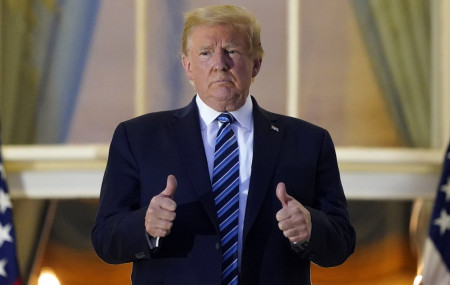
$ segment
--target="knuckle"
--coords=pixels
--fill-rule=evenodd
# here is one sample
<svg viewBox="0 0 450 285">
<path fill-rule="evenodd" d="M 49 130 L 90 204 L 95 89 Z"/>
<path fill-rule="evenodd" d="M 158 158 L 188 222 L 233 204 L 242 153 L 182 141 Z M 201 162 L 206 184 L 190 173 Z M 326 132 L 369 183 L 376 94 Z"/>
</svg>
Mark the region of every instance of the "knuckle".
<svg viewBox="0 0 450 285">
<path fill-rule="evenodd" d="M 279 229 L 283 231 L 283 226 L 282 222 L 279 222 L 278 225 Z"/>
<path fill-rule="evenodd" d="M 170 230 L 173 224 L 174 223 L 170 222 L 166 221 L 163 225 L 163 229 L 167 231 L 168 230 Z"/>
</svg>

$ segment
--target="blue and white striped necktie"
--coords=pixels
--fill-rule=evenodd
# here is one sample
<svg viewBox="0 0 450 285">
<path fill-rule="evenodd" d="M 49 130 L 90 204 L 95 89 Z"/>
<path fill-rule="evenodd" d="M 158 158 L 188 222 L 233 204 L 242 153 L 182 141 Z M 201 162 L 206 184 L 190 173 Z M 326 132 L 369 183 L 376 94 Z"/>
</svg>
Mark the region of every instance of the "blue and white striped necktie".
<svg viewBox="0 0 450 285">
<path fill-rule="evenodd" d="M 222 251 L 222 284 L 238 284 L 238 229 L 239 207 L 239 153 L 237 140 L 236 136 L 231 127 L 234 118 L 229 112 L 220 114 L 217 119 L 222 123 L 218 132 L 216 140 L 214 159 L 212 186 L 219 223 Z"/>
</svg>

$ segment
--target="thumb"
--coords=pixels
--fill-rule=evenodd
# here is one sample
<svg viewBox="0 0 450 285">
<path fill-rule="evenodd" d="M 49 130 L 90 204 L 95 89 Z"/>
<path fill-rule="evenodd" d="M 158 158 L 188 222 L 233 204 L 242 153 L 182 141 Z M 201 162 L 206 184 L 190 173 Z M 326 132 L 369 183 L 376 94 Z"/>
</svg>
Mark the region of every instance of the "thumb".
<svg viewBox="0 0 450 285">
<path fill-rule="evenodd" d="M 287 194 L 285 184 L 282 182 L 281 182 L 277 184 L 276 191 L 276 195 L 277 197 L 280 201 L 283 207 L 286 207 L 288 203 L 291 199 L 291 197 Z"/>
<path fill-rule="evenodd" d="M 170 198 L 173 198 L 173 196 L 177 187 L 177 181 L 174 175 L 170 175 L 167 177 L 167 181 L 166 188 L 160 193 L 163 195 Z"/>
</svg>

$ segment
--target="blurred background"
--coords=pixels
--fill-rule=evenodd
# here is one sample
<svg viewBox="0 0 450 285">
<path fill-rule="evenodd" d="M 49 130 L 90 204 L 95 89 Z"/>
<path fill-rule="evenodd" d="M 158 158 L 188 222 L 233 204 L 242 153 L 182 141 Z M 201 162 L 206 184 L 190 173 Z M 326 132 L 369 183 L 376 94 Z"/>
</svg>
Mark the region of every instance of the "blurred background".
<svg viewBox="0 0 450 285">
<path fill-rule="evenodd" d="M 131 265 L 107 265 L 97 258 L 90 243 L 90 231 L 95 217 L 100 186 L 110 140 L 115 127 L 120 122 L 147 112 L 178 108 L 190 101 L 195 93 L 184 74 L 180 59 L 180 43 L 185 11 L 199 6 L 228 3 L 246 7 L 261 21 L 263 45 L 265 52 L 262 68 L 250 90 L 263 108 L 304 119 L 327 129 L 334 139 L 352 219 L 357 231 L 357 248 L 355 254 L 342 266 L 330 269 L 312 267 L 313 284 L 385 284 L 394 285 L 413 284 L 416 275 L 421 274 L 423 246 L 440 172 L 444 150 L 448 143 L 450 128 L 450 89 L 447 77 L 450 70 L 449 13 L 449 2 L 445 0 L 301 0 L 261 1 L 175 0 L 1 0 L 0 109 L 3 160 L 13 207 L 17 259 L 24 284 L 38 284 L 38 278 L 43 272 L 55 274 L 61 284 L 129 284 Z"/>
</svg>

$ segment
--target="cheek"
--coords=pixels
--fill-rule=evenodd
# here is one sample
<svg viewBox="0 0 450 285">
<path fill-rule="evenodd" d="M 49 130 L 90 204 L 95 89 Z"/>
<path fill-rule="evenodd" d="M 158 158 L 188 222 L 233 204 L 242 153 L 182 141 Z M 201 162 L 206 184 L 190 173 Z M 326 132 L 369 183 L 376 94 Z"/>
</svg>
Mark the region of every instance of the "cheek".
<svg viewBox="0 0 450 285">
<path fill-rule="evenodd" d="M 205 74 L 208 70 L 208 62 L 204 61 L 205 62 L 199 61 L 192 65 L 191 66 L 192 73 L 193 73 L 197 76 L 201 76 Z"/>
<path fill-rule="evenodd" d="M 253 71 L 251 67 L 246 66 L 244 67 L 243 67 L 239 70 L 237 75 L 240 80 L 238 80 L 244 84 L 248 84 L 250 83 L 253 77 Z"/>
</svg>

